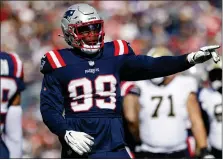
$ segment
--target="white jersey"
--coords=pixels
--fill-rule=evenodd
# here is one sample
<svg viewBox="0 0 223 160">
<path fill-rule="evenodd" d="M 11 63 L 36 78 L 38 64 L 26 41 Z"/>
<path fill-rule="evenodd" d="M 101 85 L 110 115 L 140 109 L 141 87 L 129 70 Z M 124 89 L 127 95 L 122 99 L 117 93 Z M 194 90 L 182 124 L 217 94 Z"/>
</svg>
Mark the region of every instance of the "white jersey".
<svg viewBox="0 0 223 160">
<path fill-rule="evenodd" d="M 135 83 L 141 89 L 141 95 L 139 99 L 141 105 L 140 114 L 140 136 L 142 143 L 141 149 L 145 151 L 153 152 L 155 153 L 160 152 L 167 153 L 184 149 L 186 149 L 187 145 L 186 143 L 187 133 L 188 114 L 187 109 L 187 101 L 188 97 L 191 92 L 197 92 L 198 87 L 197 82 L 194 78 L 187 76 L 177 75 L 167 86 L 157 86 L 153 84 L 149 81 L 139 81 Z"/>
<path fill-rule="evenodd" d="M 214 91 L 211 89 L 203 88 L 205 89 L 202 89 L 199 95 L 199 99 L 201 103 L 202 107 L 207 113 L 209 118 L 210 124 L 209 140 L 208 140 L 211 146 L 215 147 L 217 149 L 222 150 L 222 93 L 221 95 L 218 91 Z"/>
</svg>

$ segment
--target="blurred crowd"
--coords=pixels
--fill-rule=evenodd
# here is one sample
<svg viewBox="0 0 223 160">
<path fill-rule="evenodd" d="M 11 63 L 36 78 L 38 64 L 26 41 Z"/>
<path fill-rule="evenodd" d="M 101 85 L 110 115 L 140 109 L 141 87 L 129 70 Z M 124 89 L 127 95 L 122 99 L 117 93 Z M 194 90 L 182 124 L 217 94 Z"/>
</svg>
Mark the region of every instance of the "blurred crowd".
<svg viewBox="0 0 223 160">
<path fill-rule="evenodd" d="M 109 41 L 115 39 L 124 39 L 130 43 L 136 54 L 146 54 L 151 48 L 161 46 L 166 46 L 176 55 L 188 53 L 196 50 L 205 45 L 217 44 L 221 44 L 221 27 L 222 21 L 221 17 L 222 7 L 221 1 L 217 0 L 203 1 L 140 1 L 136 0 L 126 1 L 98 1 L 83 1 L 94 6 L 105 21 L 105 41 Z M 23 122 L 24 136 L 24 158 L 60 158 L 60 146 L 56 136 L 51 133 L 42 122 L 41 116 L 39 110 L 39 94 L 41 86 L 42 75 L 39 71 L 40 59 L 46 52 L 55 48 L 68 47 L 64 40 L 57 35 L 62 33 L 60 26 L 60 21 L 66 9 L 70 6 L 81 1 L 11 1 L 1 1 L 1 19 L 1 50 L 18 54 L 24 63 L 24 78 L 27 86 L 22 98 L 22 102 L 24 110 Z M 218 53 L 222 53 L 221 48 Z M 191 70 L 193 74 L 196 71 Z"/>
</svg>

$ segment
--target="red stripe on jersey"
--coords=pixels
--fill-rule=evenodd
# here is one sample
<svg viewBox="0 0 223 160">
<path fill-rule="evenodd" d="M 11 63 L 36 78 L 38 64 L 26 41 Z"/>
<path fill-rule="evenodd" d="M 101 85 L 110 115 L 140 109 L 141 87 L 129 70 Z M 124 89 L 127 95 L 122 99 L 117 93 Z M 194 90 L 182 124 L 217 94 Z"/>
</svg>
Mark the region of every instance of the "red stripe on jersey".
<svg viewBox="0 0 223 160">
<path fill-rule="evenodd" d="M 192 143 L 191 145 L 190 138 L 192 137 L 187 137 L 186 142 L 188 147 L 188 151 L 191 158 L 193 158 L 195 154 L 195 153 L 192 148 Z"/>
<path fill-rule="evenodd" d="M 134 153 L 130 151 L 131 157 L 133 160 L 135 157 Z"/>
<path fill-rule="evenodd" d="M 16 59 L 14 55 L 12 54 L 8 54 L 11 56 L 14 66 L 14 70 L 13 75 L 16 77 L 17 72 L 18 68 L 17 69 L 18 64 Z"/>
<path fill-rule="evenodd" d="M 115 40 L 114 42 L 113 40 L 115 48 L 115 52 L 114 55 L 117 56 L 119 55 L 120 47 L 118 41 Z"/>
<path fill-rule="evenodd" d="M 123 84 L 127 81 L 121 81 L 120 86 L 122 89 Z"/>
<path fill-rule="evenodd" d="M 134 84 L 132 84 L 129 86 L 128 87 L 125 92 L 124 96 L 128 94 L 131 89 L 134 88 Z"/>
<path fill-rule="evenodd" d="M 128 54 L 129 50 L 128 52 L 128 45 L 126 41 L 122 40 L 122 41 L 124 48 L 124 54 Z"/>
<path fill-rule="evenodd" d="M 130 147 L 125 146 L 127 147 L 125 147 L 127 152 L 131 159 L 134 159 L 135 157 L 133 153 L 134 152 L 130 152 L 132 151 L 128 148 Z"/>
<path fill-rule="evenodd" d="M 22 65 L 22 69 L 20 77 L 23 81 L 24 78 L 24 69 Z"/>
<path fill-rule="evenodd" d="M 60 54 L 57 50 L 53 50 L 53 51 L 55 54 L 58 60 L 62 67 L 66 66 L 66 65 L 63 59 Z"/>
<path fill-rule="evenodd" d="M 57 67 L 51 56 L 49 52 L 48 53 L 47 51 L 46 56 L 50 64 L 53 69 L 57 68 Z"/>
</svg>

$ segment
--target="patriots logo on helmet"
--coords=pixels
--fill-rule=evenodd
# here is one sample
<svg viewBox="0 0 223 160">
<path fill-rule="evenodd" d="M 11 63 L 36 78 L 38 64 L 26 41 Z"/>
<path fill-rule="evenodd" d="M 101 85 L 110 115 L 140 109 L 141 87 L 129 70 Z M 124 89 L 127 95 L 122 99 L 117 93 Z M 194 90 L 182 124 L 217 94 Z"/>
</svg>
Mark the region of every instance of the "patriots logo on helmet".
<svg viewBox="0 0 223 160">
<path fill-rule="evenodd" d="M 65 12 L 64 17 L 65 18 L 69 21 L 70 21 L 70 17 L 74 14 L 75 10 L 67 10 L 69 11 Z M 76 17 L 75 16 L 75 18 L 76 18 Z"/>
</svg>

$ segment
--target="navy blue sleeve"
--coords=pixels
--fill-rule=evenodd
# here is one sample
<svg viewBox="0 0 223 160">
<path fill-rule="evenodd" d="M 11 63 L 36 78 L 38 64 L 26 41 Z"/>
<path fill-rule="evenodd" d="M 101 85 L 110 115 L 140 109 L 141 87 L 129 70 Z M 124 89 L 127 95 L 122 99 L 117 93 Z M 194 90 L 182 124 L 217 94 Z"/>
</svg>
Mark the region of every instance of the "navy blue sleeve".
<svg viewBox="0 0 223 160">
<path fill-rule="evenodd" d="M 40 72 L 44 74 L 47 73 L 52 72 L 54 70 L 50 64 L 48 60 L 47 55 L 49 53 L 46 53 L 41 59 L 40 68 Z"/>
<path fill-rule="evenodd" d="M 24 79 L 19 78 L 15 78 L 16 84 L 17 82 L 17 88 L 18 86 L 17 92 L 23 92 L 21 91 L 25 90 L 25 84 L 23 80 Z"/>
<path fill-rule="evenodd" d="M 18 92 L 23 92 L 21 91 L 25 90 L 25 86 L 24 77 L 24 70 L 22 65 L 22 69 L 21 73 L 22 71 L 21 76 L 22 77 L 16 78 L 16 82 L 18 87 Z"/>
<path fill-rule="evenodd" d="M 187 61 L 187 54 L 180 56 L 165 56 L 154 58 L 149 56 L 143 55 L 127 55 L 123 58 L 122 65 L 120 69 L 120 76 L 122 81 L 129 81 L 144 80 L 149 79 L 166 76 L 180 72 L 188 69 L 193 66 Z"/>
<path fill-rule="evenodd" d="M 40 97 L 40 110 L 42 115 L 43 121 L 47 126 L 50 130 L 52 132 L 58 136 L 61 137 L 65 135 L 66 130 L 67 130 L 71 129 L 66 122 L 64 117 L 62 115 L 64 109 L 63 104 L 63 97 L 61 87 L 58 81 L 52 74 L 53 73 L 47 73 L 49 74 L 45 74 L 43 79 L 41 92 Z"/>
</svg>

